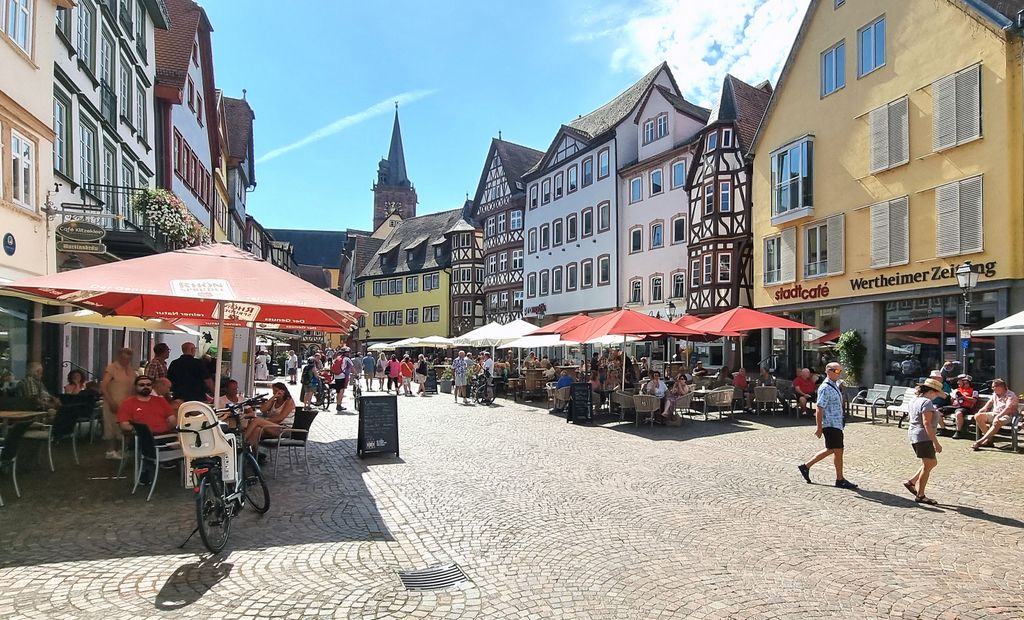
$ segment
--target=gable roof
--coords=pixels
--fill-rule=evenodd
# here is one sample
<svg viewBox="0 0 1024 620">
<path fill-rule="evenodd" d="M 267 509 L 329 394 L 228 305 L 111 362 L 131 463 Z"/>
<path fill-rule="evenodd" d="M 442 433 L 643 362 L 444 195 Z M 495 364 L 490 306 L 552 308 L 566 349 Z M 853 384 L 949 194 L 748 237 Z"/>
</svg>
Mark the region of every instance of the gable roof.
<svg viewBox="0 0 1024 620">
<path fill-rule="evenodd" d="M 393 229 L 388 237 L 375 247 L 378 248 L 358 275 L 358 279 L 387 275 L 397 275 L 406 273 L 417 272 L 445 267 L 449 260 L 446 255 L 440 264 L 431 247 L 445 241 L 445 233 L 463 221 L 463 208 L 419 216 L 403 220 Z M 409 263 L 401 249 L 425 236 L 429 243 L 418 245 L 425 248 L 417 251 L 413 262 Z M 393 266 L 383 267 L 385 256 L 396 249 L 400 251 L 397 260 Z"/>
<path fill-rule="evenodd" d="M 735 124 L 741 148 L 748 152 L 762 118 L 772 96 L 771 84 L 764 82 L 757 87 L 751 86 L 728 73 L 724 79 L 720 96 L 708 119 L 708 124 L 725 123 Z"/>
<path fill-rule="evenodd" d="M 355 238 L 355 246 L 353 250 L 352 257 L 353 266 L 352 273 L 358 276 L 374 258 L 385 240 L 369 236 L 359 236 Z"/>
<path fill-rule="evenodd" d="M 224 96 L 222 100 L 224 105 L 225 123 L 227 128 L 229 156 L 239 162 L 246 161 L 248 165 L 246 171 L 249 183 L 255 187 L 253 128 L 254 112 L 245 98 L 239 99 Z"/>
<path fill-rule="evenodd" d="M 298 276 L 303 280 L 321 289 L 330 289 L 330 281 L 323 267 L 316 265 L 308 265 L 297 263 Z"/>
<path fill-rule="evenodd" d="M 492 160 L 496 156 L 500 159 L 505 178 L 513 195 L 522 191 L 522 179 L 525 174 L 539 163 L 544 156 L 544 152 L 497 138 L 492 138 L 470 210 L 470 217 L 474 216 L 479 209 L 482 196 L 486 183 Z"/>
<path fill-rule="evenodd" d="M 795 61 L 796 55 L 802 45 L 814 13 L 821 4 L 821 0 L 810 0 L 807 8 L 777 81 L 771 98 L 760 123 L 748 148 L 749 152 L 755 151 L 761 135 L 764 124 L 768 121 L 776 103 L 776 94 L 782 90 Z M 1014 25 L 1017 12 L 1024 9 L 1024 0 L 946 0 L 957 5 L 965 5 L 997 29 L 1006 30 Z"/>
<path fill-rule="evenodd" d="M 295 261 L 301 265 L 312 265 L 324 268 L 340 268 L 341 259 L 347 240 L 347 232 L 341 231 L 299 230 L 291 229 L 266 229 L 275 241 L 289 242 L 293 248 Z"/>
<path fill-rule="evenodd" d="M 191 59 L 194 41 L 201 26 L 207 32 L 212 32 L 212 27 L 204 10 L 192 0 L 164 0 L 171 26 L 167 29 L 155 31 L 156 81 L 180 90 L 184 87 L 188 72 L 188 66 Z"/>
<path fill-rule="evenodd" d="M 668 75 L 675 91 L 679 91 L 667 63 L 663 61 L 639 80 L 625 90 L 612 100 L 593 111 L 570 122 L 568 126 L 581 132 L 591 139 L 600 135 L 613 128 L 632 112 L 654 82 L 660 72 L 665 71 Z"/>
<path fill-rule="evenodd" d="M 710 113 L 709 109 L 698 106 L 688 101 L 682 96 L 677 94 L 670 89 L 660 84 L 654 84 L 654 88 L 648 90 L 644 97 L 638 106 L 634 118 L 634 122 L 639 123 L 641 114 L 644 107 L 655 90 L 661 94 L 665 99 L 675 110 L 700 122 L 706 123 Z"/>
</svg>

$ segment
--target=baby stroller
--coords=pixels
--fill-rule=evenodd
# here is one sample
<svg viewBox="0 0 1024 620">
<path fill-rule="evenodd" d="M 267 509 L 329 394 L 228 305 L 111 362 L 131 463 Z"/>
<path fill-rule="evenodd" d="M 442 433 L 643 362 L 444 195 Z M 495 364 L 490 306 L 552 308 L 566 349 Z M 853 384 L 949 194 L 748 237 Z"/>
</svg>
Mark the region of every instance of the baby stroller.
<svg viewBox="0 0 1024 620">
<path fill-rule="evenodd" d="M 473 394 L 475 401 L 479 404 L 488 405 L 494 402 L 494 389 L 490 379 L 490 374 L 486 372 L 482 372 L 477 375 L 473 388 Z"/>
</svg>

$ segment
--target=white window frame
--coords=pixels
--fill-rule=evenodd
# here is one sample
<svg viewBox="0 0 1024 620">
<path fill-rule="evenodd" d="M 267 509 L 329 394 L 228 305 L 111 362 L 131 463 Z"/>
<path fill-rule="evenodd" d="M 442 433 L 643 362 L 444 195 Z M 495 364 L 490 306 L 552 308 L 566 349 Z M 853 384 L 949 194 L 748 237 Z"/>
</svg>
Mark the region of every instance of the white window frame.
<svg viewBox="0 0 1024 620">
<path fill-rule="evenodd" d="M 650 249 L 656 249 L 664 247 L 664 226 L 663 222 L 655 222 L 650 225 Z"/>
<path fill-rule="evenodd" d="M 468 300 L 463 300 L 461 310 L 464 317 L 468 316 L 470 317 L 474 315 L 473 310 L 473 302 Z"/>
<path fill-rule="evenodd" d="M 660 194 L 664 192 L 663 173 L 662 169 L 658 168 L 650 172 L 649 180 L 650 190 L 650 195 L 652 196 Z"/>
<path fill-rule="evenodd" d="M 577 241 L 579 235 L 578 214 L 573 213 L 566 216 L 565 220 L 566 224 L 565 226 L 566 230 L 566 243 Z"/>
<path fill-rule="evenodd" d="M 706 135 L 705 142 L 705 152 L 712 152 L 718 148 L 718 135 L 717 130 L 712 130 Z"/>
<path fill-rule="evenodd" d="M 598 180 L 604 179 L 610 175 L 610 149 L 604 148 L 598 154 L 598 161 L 597 166 Z"/>
<path fill-rule="evenodd" d="M 729 252 L 719 252 L 717 255 L 717 283 L 730 283 L 732 280 L 731 276 L 732 258 L 732 254 Z"/>
<path fill-rule="evenodd" d="M 823 98 L 845 87 L 845 39 L 838 42 L 821 54 L 820 95 Z M 831 78 L 831 88 L 827 87 L 829 78 Z"/>
<path fill-rule="evenodd" d="M 539 226 L 539 249 L 542 251 L 551 248 L 551 241 L 550 224 L 546 223 Z"/>
<path fill-rule="evenodd" d="M 642 231 L 643 233 L 642 227 L 635 227 L 629 231 L 629 241 L 630 243 L 628 251 L 629 254 L 635 254 L 643 251 Z"/>
<path fill-rule="evenodd" d="M 12 175 L 12 183 L 11 198 L 13 203 L 27 210 L 36 212 L 36 189 L 37 167 L 36 144 L 12 128 L 11 133 L 11 148 L 10 167 Z"/>
<path fill-rule="evenodd" d="M 517 209 L 510 212 L 509 222 L 510 226 L 510 230 L 521 230 L 523 227 L 523 214 L 522 210 Z"/>
<path fill-rule="evenodd" d="M 719 180 L 718 185 L 719 210 L 723 213 L 728 213 L 733 211 L 732 198 L 732 188 L 731 181 L 725 180 Z"/>
<path fill-rule="evenodd" d="M 552 247 L 563 245 L 564 239 L 564 223 L 562 219 L 557 219 L 552 222 Z"/>
<path fill-rule="evenodd" d="M 530 207 L 535 208 L 538 206 L 539 186 L 535 183 L 530 186 Z"/>
<path fill-rule="evenodd" d="M 531 273 L 527 275 L 527 279 L 526 296 L 529 298 L 535 298 L 537 295 L 537 273 Z"/>
<path fill-rule="evenodd" d="M 551 278 L 552 294 L 560 294 L 563 290 L 563 275 L 564 271 L 562 266 L 557 266 L 551 269 Z"/>
<path fill-rule="evenodd" d="M 672 274 L 672 295 L 669 299 L 680 299 L 686 297 L 686 274 L 683 270 Z M 677 284 L 678 286 L 678 292 L 677 289 Z"/>
<path fill-rule="evenodd" d="M 611 226 L 610 217 L 610 202 L 603 202 L 597 206 L 597 224 L 598 232 L 604 232 L 610 230 Z"/>
<path fill-rule="evenodd" d="M 82 184 L 91 183 L 95 183 L 98 172 L 98 167 L 97 163 L 99 146 L 98 141 L 98 132 L 96 127 L 80 118 L 79 125 L 79 179 Z M 87 148 L 85 138 L 88 134 L 91 143 Z"/>
<path fill-rule="evenodd" d="M 3 4 L 7 7 L 8 11 L 6 15 L 0 9 L 0 18 L 3 18 L 3 26 L 0 30 L 4 30 L 12 41 L 28 55 L 32 57 L 32 44 L 34 0 L 4 0 Z M 16 14 L 20 19 L 15 19 Z"/>
<path fill-rule="evenodd" d="M 592 236 L 594 233 L 594 208 L 587 208 L 582 211 L 581 216 L 581 221 L 580 230 L 581 238 Z M 589 228 L 587 225 L 589 222 Z"/>
<path fill-rule="evenodd" d="M 580 262 L 580 288 L 591 288 L 594 284 L 594 263 L 593 259 L 586 259 Z"/>
<path fill-rule="evenodd" d="M 523 249 L 513 249 L 511 261 L 512 265 L 512 269 L 517 271 L 522 270 L 523 266 Z"/>
<path fill-rule="evenodd" d="M 699 259 L 692 259 L 690 267 L 690 289 L 697 289 L 701 284 L 701 260 Z"/>
<path fill-rule="evenodd" d="M 567 265 L 565 270 L 566 276 L 566 291 L 572 291 L 577 290 L 578 286 L 578 264 L 574 262 Z"/>
<path fill-rule="evenodd" d="M 70 178 L 72 174 L 71 158 L 74 154 L 68 139 L 71 133 L 70 117 L 71 107 L 67 98 L 61 94 L 55 92 L 53 99 L 54 110 L 53 117 L 53 124 L 55 132 L 54 147 L 54 168 L 65 176 Z M 58 108 L 62 112 L 58 116 Z"/>
<path fill-rule="evenodd" d="M 581 165 L 581 186 L 584 187 L 591 185 L 594 181 L 594 161 L 592 156 L 584 159 Z"/>
<path fill-rule="evenodd" d="M 508 252 L 501 252 L 498 256 L 498 268 L 501 273 L 505 273 L 508 269 Z"/>
<path fill-rule="evenodd" d="M 654 276 L 650 278 L 649 287 L 650 303 L 659 303 L 664 301 L 664 287 L 663 278 L 660 276 Z"/>
<path fill-rule="evenodd" d="M 712 253 L 708 253 L 701 256 L 703 272 L 703 279 L 702 277 L 703 284 L 708 285 L 713 284 L 714 280 L 714 256 Z"/>
<path fill-rule="evenodd" d="M 655 140 L 655 124 L 654 120 L 648 120 L 644 122 L 643 129 L 643 145 L 649 144 Z"/>
<path fill-rule="evenodd" d="M 827 221 L 818 221 L 803 227 L 803 269 L 804 279 L 820 278 L 828 275 L 828 226 Z M 814 255 L 812 256 L 811 238 L 814 237 Z M 824 250 L 824 258 L 822 258 L 822 250 Z"/>
<path fill-rule="evenodd" d="M 606 285 L 610 284 L 611 278 L 610 257 L 606 255 L 598 256 L 595 267 L 597 272 L 597 285 Z M 602 264 L 605 267 L 602 269 Z M 603 272 L 604 277 L 601 276 Z"/>
<path fill-rule="evenodd" d="M 578 168 L 575 164 L 566 169 L 566 189 L 567 193 L 575 192 L 579 187 Z"/>
<path fill-rule="evenodd" d="M 496 217 L 496 229 L 498 234 L 503 234 L 506 230 L 506 217 L 505 213 L 499 213 Z"/>
<path fill-rule="evenodd" d="M 886 40 L 887 28 L 885 15 L 882 15 L 858 30 L 857 37 L 858 56 L 857 60 L 858 66 L 858 78 L 863 77 L 885 66 L 887 53 L 886 48 Z M 864 42 L 865 34 L 871 33 L 871 65 L 868 69 L 864 63 Z M 880 24 L 882 33 L 881 61 L 877 56 L 877 47 L 876 38 L 878 35 L 877 29 Z"/>
<path fill-rule="evenodd" d="M 776 226 L 797 219 L 813 216 L 814 210 L 813 202 L 814 166 L 814 139 L 810 136 L 805 136 L 771 152 L 771 225 Z M 799 155 L 799 170 L 796 176 L 781 180 L 779 166 L 783 156 L 789 157 L 789 171 L 793 169 L 792 157 L 794 152 Z M 788 188 L 787 196 L 796 191 L 797 199 L 795 206 L 780 210 L 782 191 Z M 805 182 L 810 186 L 805 192 Z M 810 163 L 810 175 L 806 174 Z"/>
<path fill-rule="evenodd" d="M 487 259 L 487 274 L 492 275 L 496 274 L 497 270 L 497 255 L 491 254 Z"/>
<path fill-rule="evenodd" d="M 671 167 L 672 181 L 671 189 L 677 189 L 685 186 L 686 176 L 686 160 L 682 160 L 673 163 Z M 681 178 L 677 184 L 676 171 L 677 168 L 681 169 Z"/>
<path fill-rule="evenodd" d="M 733 145 L 733 132 L 731 128 L 727 127 L 722 129 L 722 148 L 731 148 Z"/>
<path fill-rule="evenodd" d="M 485 224 L 485 232 L 488 237 L 493 237 L 495 233 L 495 216 L 491 216 L 486 219 Z"/>
<path fill-rule="evenodd" d="M 539 271 L 538 280 L 539 280 L 538 289 L 538 295 L 542 297 L 549 295 L 550 289 L 550 271 L 546 269 Z"/>
<path fill-rule="evenodd" d="M 643 303 L 642 288 L 642 282 L 640 278 L 635 278 L 630 281 L 629 296 L 628 303 L 635 304 L 639 304 Z"/>
<path fill-rule="evenodd" d="M 662 114 L 657 117 L 656 121 L 657 125 L 656 134 L 656 139 L 659 139 L 668 135 L 668 114 Z"/>
<path fill-rule="evenodd" d="M 136 90 L 135 94 L 136 100 L 136 116 L 135 127 L 141 139 L 148 142 L 147 135 L 147 127 L 146 100 L 146 89 L 141 81 L 136 83 Z"/>
<path fill-rule="evenodd" d="M 780 283 L 782 279 L 782 239 L 781 235 L 774 235 L 763 239 L 763 282 L 766 287 Z"/>
<path fill-rule="evenodd" d="M 705 183 L 703 189 L 704 215 L 709 215 L 715 212 L 714 203 L 715 201 L 716 183 Z"/>
<path fill-rule="evenodd" d="M 541 204 L 547 204 L 551 202 L 551 179 L 547 178 L 542 181 L 541 186 Z"/>
<path fill-rule="evenodd" d="M 528 252 L 532 254 L 537 252 L 537 228 L 533 228 L 528 231 L 527 238 L 527 248 Z"/>
<path fill-rule="evenodd" d="M 95 39 L 95 32 L 96 10 L 89 0 L 81 0 L 75 10 L 77 14 L 76 23 L 76 52 L 80 61 L 92 70 L 94 55 L 93 43 Z"/>
<path fill-rule="evenodd" d="M 555 200 L 560 199 L 564 194 L 564 176 L 562 172 L 559 172 L 554 175 L 554 194 L 553 196 Z"/>
<path fill-rule="evenodd" d="M 687 233 L 686 220 L 686 216 L 678 216 L 671 219 L 670 223 L 672 230 L 672 239 L 671 244 L 674 245 L 686 243 Z M 676 238 L 676 222 L 682 222 L 683 230 L 683 234 L 681 239 Z"/>
<path fill-rule="evenodd" d="M 630 204 L 636 203 L 642 200 L 642 178 L 638 176 L 630 179 Z"/>
</svg>

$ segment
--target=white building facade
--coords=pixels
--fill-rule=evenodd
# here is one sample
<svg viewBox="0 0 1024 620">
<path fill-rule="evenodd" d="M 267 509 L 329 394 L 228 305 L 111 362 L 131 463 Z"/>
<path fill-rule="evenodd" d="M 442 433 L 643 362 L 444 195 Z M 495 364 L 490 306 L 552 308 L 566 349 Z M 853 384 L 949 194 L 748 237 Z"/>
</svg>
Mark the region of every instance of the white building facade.
<svg viewBox="0 0 1024 620">
<path fill-rule="evenodd" d="M 664 62 L 609 103 L 561 128 L 539 164 L 524 176 L 527 189 L 524 223 L 525 235 L 523 268 L 525 296 L 523 316 L 543 319 L 556 319 L 580 312 L 597 312 L 614 309 L 619 305 L 618 218 L 618 168 L 621 162 L 636 161 L 639 153 L 633 117 L 641 100 L 656 83 L 679 92 L 667 66 Z"/>
<path fill-rule="evenodd" d="M 620 169 L 618 173 L 619 234 L 618 239 L 619 267 L 619 305 L 646 314 L 661 316 L 682 314 L 686 308 L 688 220 L 688 195 L 686 189 L 686 176 L 693 154 L 693 139 L 707 121 L 709 110 L 693 105 L 666 86 L 657 85 L 650 89 L 633 119 L 639 160 Z"/>
</svg>

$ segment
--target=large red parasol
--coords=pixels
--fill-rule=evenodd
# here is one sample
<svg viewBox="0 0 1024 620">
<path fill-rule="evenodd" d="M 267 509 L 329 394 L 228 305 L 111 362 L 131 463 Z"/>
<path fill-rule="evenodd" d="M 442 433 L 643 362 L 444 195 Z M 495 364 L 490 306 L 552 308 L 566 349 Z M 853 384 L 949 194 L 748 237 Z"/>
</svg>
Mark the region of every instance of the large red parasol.
<svg viewBox="0 0 1024 620">
<path fill-rule="evenodd" d="M 955 320 L 948 318 L 944 320 L 938 317 L 930 318 L 886 329 L 887 332 L 898 333 L 914 333 L 937 334 L 944 333 L 955 336 L 958 332 L 958 327 Z"/>
<path fill-rule="evenodd" d="M 554 322 L 546 326 L 541 327 L 530 333 L 529 336 L 548 335 L 561 335 L 592 320 L 592 317 L 581 313 Z"/>
<path fill-rule="evenodd" d="M 224 302 L 224 325 L 242 327 L 258 324 L 272 324 L 278 329 L 348 329 L 364 312 L 351 304 L 228 243 L 216 243 L 17 281 L 2 287 L 31 295 L 85 307 L 101 313 L 178 320 L 184 323 L 216 322 L 219 318 L 219 303 Z"/>
<path fill-rule="evenodd" d="M 811 326 L 777 316 L 742 307 L 738 307 L 690 325 L 690 329 L 694 329 L 706 333 L 745 332 L 760 329 L 774 328 L 793 329 L 810 329 Z"/>
<path fill-rule="evenodd" d="M 593 319 L 577 327 L 562 334 L 564 339 L 579 342 L 585 342 L 598 338 L 611 335 L 622 336 L 636 336 L 683 337 L 703 334 L 701 332 L 627 309 L 622 309 Z"/>
</svg>

